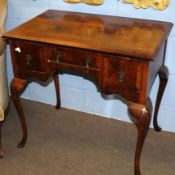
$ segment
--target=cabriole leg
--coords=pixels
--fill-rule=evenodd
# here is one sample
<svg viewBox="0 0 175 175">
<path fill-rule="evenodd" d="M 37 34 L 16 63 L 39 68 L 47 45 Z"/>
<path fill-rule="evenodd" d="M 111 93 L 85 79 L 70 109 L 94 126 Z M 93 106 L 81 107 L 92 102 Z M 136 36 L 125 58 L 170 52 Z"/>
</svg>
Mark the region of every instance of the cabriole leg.
<svg viewBox="0 0 175 175">
<path fill-rule="evenodd" d="M 57 103 L 55 107 L 57 109 L 59 109 L 61 106 L 60 93 L 59 80 L 58 74 L 56 71 L 53 76 L 55 88 L 56 94 Z"/>
<path fill-rule="evenodd" d="M 22 128 L 23 134 L 22 138 L 18 145 L 19 149 L 20 148 L 24 147 L 25 144 L 27 139 L 27 127 L 24 114 L 23 109 L 21 105 L 20 99 L 19 96 L 24 90 L 27 85 L 27 81 L 25 80 L 14 78 L 11 82 L 10 90 L 11 92 L 11 98 L 15 106 L 19 116 Z"/>
<path fill-rule="evenodd" d="M 166 86 L 168 81 L 168 74 L 169 76 L 168 68 L 166 66 L 162 66 L 159 71 L 158 73 L 160 81 L 159 86 L 158 92 L 157 96 L 155 109 L 153 122 L 154 128 L 157 131 L 161 131 L 161 129 L 158 124 L 157 119 L 159 109 L 162 97 Z"/>
<path fill-rule="evenodd" d="M 129 111 L 134 119 L 135 120 L 138 132 L 137 145 L 136 144 L 135 160 L 134 167 L 135 175 L 141 175 L 140 168 L 140 159 L 143 145 L 146 135 L 148 131 L 152 109 L 152 104 L 150 99 L 148 98 L 146 105 L 139 104 L 135 103 L 129 102 L 128 107 Z"/>
</svg>

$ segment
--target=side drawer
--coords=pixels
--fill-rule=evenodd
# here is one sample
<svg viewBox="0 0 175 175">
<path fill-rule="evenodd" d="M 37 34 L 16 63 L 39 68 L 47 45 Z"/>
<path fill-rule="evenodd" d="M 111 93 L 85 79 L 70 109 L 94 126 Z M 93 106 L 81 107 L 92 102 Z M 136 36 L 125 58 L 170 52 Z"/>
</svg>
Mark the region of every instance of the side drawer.
<svg viewBox="0 0 175 175">
<path fill-rule="evenodd" d="M 54 64 L 52 63 L 59 64 L 64 64 L 68 65 L 81 66 L 85 68 L 94 69 L 92 68 L 96 69 L 100 68 L 100 59 L 98 59 L 99 55 L 99 54 L 77 49 L 59 47 L 49 46 L 48 45 L 46 55 L 48 62 L 49 63 Z"/>
<path fill-rule="evenodd" d="M 109 57 L 105 56 L 103 59 L 103 64 L 102 83 L 102 89 L 104 93 L 109 94 L 119 94 L 128 99 L 128 100 L 132 100 L 137 101 L 139 97 L 139 94 L 141 89 L 142 83 L 143 69 L 142 62 L 135 60 L 127 58 L 117 57 Z"/>
<path fill-rule="evenodd" d="M 15 75 L 15 76 L 23 78 L 28 77 L 26 78 L 33 77 L 39 77 L 43 75 L 43 76 L 45 75 L 46 65 L 47 62 L 45 60 L 45 46 L 37 43 L 35 43 L 24 41 L 12 41 L 10 45 L 12 55 L 13 67 Z"/>
</svg>

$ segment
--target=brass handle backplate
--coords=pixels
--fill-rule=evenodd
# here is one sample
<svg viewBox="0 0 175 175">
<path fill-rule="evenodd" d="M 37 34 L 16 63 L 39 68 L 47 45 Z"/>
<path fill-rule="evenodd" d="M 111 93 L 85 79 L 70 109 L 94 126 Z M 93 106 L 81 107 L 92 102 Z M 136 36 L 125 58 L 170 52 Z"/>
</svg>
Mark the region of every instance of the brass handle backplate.
<svg viewBox="0 0 175 175">
<path fill-rule="evenodd" d="M 56 59 L 57 64 L 58 63 L 60 62 L 61 54 L 58 50 L 55 54 L 55 58 L 55 60 L 51 60 L 49 59 L 48 58 L 48 63 L 52 62 L 56 62 L 55 61 Z"/>
<path fill-rule="evenodd" d="M 26 60 L 28 65 L 31 65 L 32 57 L 31 55 L 27 54 L 26 56 Z"/>
<path fill-rule="evenodd" d="M 55 55 L 56 61 L 56 62 L 60 62 L 61 54 L 61 53 L 57 51 Z"/>
<path fill-rule="evenodd" d="M 125 72 L 121 70 L 122 71 L 118 71 L 117 74 L 118 77 L 120 82 L 123 82 L 124 78 L 125 80 L 126 73 Z"/>
<path fill-rule="evenodd" d="M 91 63 L 92 63 L 93 59 L 91 57 L 87 57 L 86 60 L 86 67 L 89 68 Z"/>
</svg>

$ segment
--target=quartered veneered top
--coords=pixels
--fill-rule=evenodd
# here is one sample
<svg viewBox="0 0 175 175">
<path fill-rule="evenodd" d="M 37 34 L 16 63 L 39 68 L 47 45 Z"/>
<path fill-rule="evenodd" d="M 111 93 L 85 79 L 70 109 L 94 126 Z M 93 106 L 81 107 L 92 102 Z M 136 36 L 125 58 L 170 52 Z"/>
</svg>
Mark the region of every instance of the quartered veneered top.
<svg viewBox="0 0 175 175">
<path fill-rule="evenodd" d="M 125 55 L 142 59 L 153 60 L 159 50 L 164 42 L 167 38 L 173 24 L 166 22 L 128 18 L 111 16 L 97 15 L 92 14 L 71 12 L 54 10 L 49 10 L 32 19 L 12 30 L 4 34 L 3 37 L 13 39 L 13 38 L 39 42 L 49 43 L 92 50 L 105 52 L 108 53 Z"/>
</svg>

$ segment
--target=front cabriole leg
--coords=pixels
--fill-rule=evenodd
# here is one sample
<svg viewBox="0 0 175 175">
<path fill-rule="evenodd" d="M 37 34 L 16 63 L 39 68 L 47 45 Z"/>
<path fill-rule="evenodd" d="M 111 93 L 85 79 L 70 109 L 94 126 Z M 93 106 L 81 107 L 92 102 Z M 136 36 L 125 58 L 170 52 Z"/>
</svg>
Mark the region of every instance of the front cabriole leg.
<svg viewBox="0 0 175 175">
<path fill-rule="evenodd" d="M 159 71 L 158 73 L 160 81 L 159 86 L 158 92 L 157 96 L 155 109 L 153 122 L 154 128 L 157 131 L 161 131 L 161 129 L 158 124 L 157 119 L 157 117 L 159 109 L 163 94 L 164 94 L 164 91 L 168 81 L 168 74 L 169 76 L 168 68 L 166 66 L 162 66 Z"/>
<path fill-rule="evenodd" d="M 11 92 L 11 98 L 15 106 L 19 116 L 22 128 L 23 134 L 22 138 L 18 145 L 19 149 L 20 148 L 24 147 L 25 144 L 27 139 L 27 127 L 24 114 L 22 106 L 20 100 L 19 96 L 24 90 L 27 85 L 27 81 L 22 79 L 14 78 L 11 82 L 10 90 Z"/>
<path fill-rule="evenodd" d="M 128 107 L 129 111 L 134 119 L 135 122 L 137 127 L 138 133 L 137 143 L 136 147 L 135 156 L 135 160 L 134 167 L 135 175 L 141 175 L 140 168 L 140 160 L 143 144 L 149 127 L 152 110 L 152 104 L 150 98 L 148 98 L 146 104 L 146 105 L 139 104 L 137 103 L 129 102 Z"/>
</svg>

